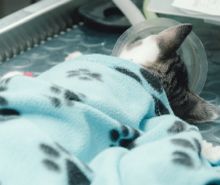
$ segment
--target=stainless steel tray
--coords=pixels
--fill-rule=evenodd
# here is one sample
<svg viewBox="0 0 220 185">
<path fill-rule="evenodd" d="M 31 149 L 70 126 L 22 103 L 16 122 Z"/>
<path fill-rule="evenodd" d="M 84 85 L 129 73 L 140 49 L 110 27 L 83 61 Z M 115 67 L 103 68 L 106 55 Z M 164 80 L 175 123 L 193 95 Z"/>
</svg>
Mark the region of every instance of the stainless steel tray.
<svg viewBox="0 0 220 185">
<path fill-rule="evenodd" d="M 76 8 L 81 4 L 86 2 L 86 0 L 44 0 L 27 7 L 16 12 L 0 20 L 0 61 L 4 61 L 38 44 L 43 40 L 44 40 L 48 37 L 53 36 L 63 30 L 70 26 L 75 22 L 77 22 L 77 17 L 74 17 L 74 13 Z"/>
</svg>

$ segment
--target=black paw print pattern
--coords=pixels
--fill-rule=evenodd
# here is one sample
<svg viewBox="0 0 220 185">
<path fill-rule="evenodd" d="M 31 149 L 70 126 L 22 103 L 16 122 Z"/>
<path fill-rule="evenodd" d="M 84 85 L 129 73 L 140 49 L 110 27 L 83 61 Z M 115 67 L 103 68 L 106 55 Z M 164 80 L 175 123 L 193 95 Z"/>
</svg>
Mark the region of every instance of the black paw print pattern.
<svg viewBox="0 0 220 185">
<path fill-rule="evenodd" d="M 172 126 L 168 128 L 167 132 L 170 134 L 175 134 L 180 133 L 184 131 L 197 131 L 197 132 L 199 131 L 198 128 L 192 126 L 188 128 L 187 127 L 186 123 L 182 121 L 178 120 L 179 121 L 175 121 Z"/>
<path fill-rule="evenodd" d="M 14 118 L 20 115 L 19 111 L 12 108 L 0 108 L 0 121 L 6 121 L 11 119 L 15 119 Z M 0 96 L 0 106 L 4 106 L 4 107 L 9 105 L 8 101 L 7 100 L 7 99 L 2 96 Z"/>
<path fill-rule="evenodd" d="M 2 96 L 0 96 L 0 106 L 7 106 L 8 105 L 8 101 L 6 100 L 7 99 Z"/>
<path fill-rule="evenodd" d="M 145 80 L 146 80 L 146 82 L 150 84 L 158 93 L 162 93 L 163 92 L 163 88 L 159 79 L 156 75 L 149 71 L 143 68 L 140 68 L 140 72 Z"/>
<path fill-rule="evenodd" d="M 206 185 L 220 185 L 220 179 L 214 179 L 216 180 L 212 180 L 205 184 Z"/>
<path fill-rule="evenodd" d="M 5 79 L 1 79 L 0 82 L 0 92 L 5 91 L 8 89 L 8 83 L 10 82 L 11 78 L 7 78 Z"/>
<path fill-rule="evenodd" d="M 134 147 L 134 140 L 140 136 L 140 132 L 135 129 L 123 125 L 120 129 L 114 129 L 110 130 L 109 135 L 110 139 L 112 142 L 113 143 L 109 145 L 111 146 L 109 147 L 118 146 L 124 147 L 130 149 Z"/>
<path fill-rule="evenodd" d="M 60 172 L 61 170 L 58 164 L 58 163 L 55 162 L 56 159 L 60 158 L 60 152 L 56 149 L 51 146 L 50 146 L 46 144 L 40 144 L 40 148 L 42 152 L 46 155 L 46 158 L 42 160 L 43 165 L 49 170 L 56 172 Z"/>
<path fill-rule="evenodd" d="M 170 114 L 169 110 L 168 110 L 164 104 L 163 104 L 161 100 L 160 100 L 154 96 L 152 96 L 154 100 L 155 104 L 155 114 L 158 116 L 168 114 Z"/>
<path fill-rule="evenodd" d="M 69 154 L 69 152 L 60 145 L 56 143 L 56 147 L 54 147 L 44 143 L 41 143 L 39 146 L 40 150 L 41 150 L 45 157 L 42 161 L 43 166 L 48 170 L 54 173 L 56 173 L 58 174 L 63 172 L 67 174 L 67 177 L 68 185 L 88 185 L 90 184 L 90 180 L 87 177 L 73 161 L 69 158 L 68 157 L 64 158 L 61 156 L 64 154 L 68 156 Z M 63 158 L 62 162 L 64 163 L 65 169 L 62 169 L 61 165 L 59 165 L 60 163 L 59 159 Z"/>
<path fill-rule="evenodd" d="M 0 121 L 6 121 L 12 119 L 13 119 L 21 114 L 20 113 L 19 111 L 12 108 L 0 108 Z M 0 82 L 0 93 L 6 91 L 8 89 L 8 85 L 11 79 L 12 78 L 7 78 L 5 79 L 1 79 Z M 9 106 L 8 100 L 4 97 L 0 95 L 0 106 L 5 106 L 3 107 Z"/>
<path fill-rule="evenodd" d="M 195 167 L 194 166 L 193 161 L 189 154 L 185 153 L 187 152 L 180 151 L 176 151 L 171 155 L 173 155 L 173 159 L 172 161 L 176 164 L 191 168 Z"/>
<path fill-rule="evenodd" d="M 81 94 L 77 94 L 72 91 L 68 90 L 69 89 L 64 89 L 55 85 L 54 85 L 50 87 L 50 91 L 51 91 L 53 95 L 51 96 L 47 96 L 49 100 L 50 100 L 52 105 L 56 108 L 58 108 L 62 106 L 62 105 L 73 106 L 74 104 L 74 102 L 82 102 L 82 99 L 80 98 L 85 98 L 85 95 Z"/>
<path fill-rule="evenodd" d="M 76 77 L 80 80 L 96 80 L 102 82 L 102 77 L 100 73 L 92 72 L 89 70 L 85 68 L 80 68 L 76 70 L 71 70 L 67 72 L 67 77 L 70 78 Z"/>
<path fill-rule="evenodd" d="M 184 122 L 180 121 L 175 121 L 171 127 L 167 130 L 169 132 L 167 133 L 176 134 L 182 132 L 186 130 L 186 124 Z"/>
<path fill-rule="evenodd" d="M 184 166 L 190 168 L 194 168 L 195 166 L 193 160 L 187 152 L 186 151 L 185 153 L 186 149 L 192 150 L 192 151 L 197 153 L 200 159 L 201 159 L 201 147 L 200 143 L 197 139 L 193 138 L 193 141 L 190 141 L 186 139 L 180 138 L 175 138 L 171 140 L 171 143 L 183 149 L 183 151 L 178 150 L 173 152 L 172 155 L 173 157 L 172 162 L 178 165 Z"/>
<path fill-rule="evenodd" d="M 132 78 L 138 82 L 138 83 L 142 84 L 141 78 L 136 74 L 128 69 L 127 68 L 119 67 L 115 67 L 114 69 L 119 72 L 131 78 Z"/>
</svg>

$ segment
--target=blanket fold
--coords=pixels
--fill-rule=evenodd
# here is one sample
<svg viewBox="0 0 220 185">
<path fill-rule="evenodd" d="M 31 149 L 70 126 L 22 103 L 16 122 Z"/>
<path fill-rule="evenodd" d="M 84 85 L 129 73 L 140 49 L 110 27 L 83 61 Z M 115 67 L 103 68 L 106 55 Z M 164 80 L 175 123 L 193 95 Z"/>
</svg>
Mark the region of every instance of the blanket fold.
<svg viewBox="0 0 220 185">
<path fill-rule="evenodd" d="M 174 115 L 162 86 L 156 76 L 132 62 L 109 56 L 95 54 L 82 56 L 60 64 L 34 78 L 23 76 L 16 76 L 0 81 L 0 118 L 1 122 L 0 129 L 0 185 L 36 185 L 40 184 L 67 185 L 85 185 L 89 184 L 98 185 L 135 185 L 142 184 L 165 185 L 203 185 L 220 184 L 220 175 L 219 168 L 210 163 L 201 152 L 202 138 L 197 127 L 188 124 Z"/>
</svg>

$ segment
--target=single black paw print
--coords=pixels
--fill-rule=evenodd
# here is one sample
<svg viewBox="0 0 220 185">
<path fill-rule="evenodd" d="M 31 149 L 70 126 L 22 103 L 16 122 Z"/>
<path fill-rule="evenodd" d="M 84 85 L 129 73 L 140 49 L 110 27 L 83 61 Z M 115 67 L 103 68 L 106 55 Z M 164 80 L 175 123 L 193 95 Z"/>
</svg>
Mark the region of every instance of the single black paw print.
<svg viewBox="0 0 220 185">
<path fill-rule="evenodd" d="M 85 95 L 79 93 L 79 94 L 76 93 L 67 89 L 64 89 L 58 86 L 54 85 L 50 87 L 50 91 L 54 94 L 46 97 L 51 101 L 51 104 L 56 108 L 58 108 L 62 106 L 63 104 L 69 106 L 73 106 L 74 104 L 74 102 L 82 102 L 82 98 L 85 98 Z"/>
<path fill-rule="evenodd" d="M 20 115 L 19 111 L 15 109 L 11 108 L 0 108 L 0 121 L 7 121 L 15 118 Z M 5 97 L 1 96 L 0 97 L 0 106 L 3 106 L 4 107 L 9 105 L 9 103 L 7 99 Z"/>
<path fill-rule="evenodd" d="M 6 91 L 8 88 L 8 83 L 10 82 L 11 78 L 7 78 L 5 79 L 1 79 L 0 82 L 0 93 L 2 91 Z"/>
<path fill-rule="evenodd" d="M 116 129 L 111 129 L 109 133 L 110 139 L 113 143 L 109 145 L 112 147 L 115 146 L 119 146 L 124 147 L 129 149 L 133 148 L 134 140 L 140 136 L 140 132 L 135 129 L 125 126 L 121 126 L 120 130 Z"/>
<path fill-rule="evenodd" d="M 72 77 L 78 77 L 78 79 L 83 80 L 95 80 L 102 81 L 101 74 L 94 72 L 88 71 L 90 70 L 83 68 L 81 68 L 77 70 L 72 70 L 67 72 L 67 77 L 71 78 Z"/>
<path fill-rule="evenodd" d="M 88 185 L 90 184 L 90 180 L 87 176 L 86 172 L 91 173 L 90 169 L 86 166 L 82 164 L 78 164 L 80 163 L 79 161 L 75 162 L 69 158 L 70 154 L 69 152 L 60 145 L 56 143 L 56 145 L 52 146 L 42 143 L 38 146 L 46 158 L 42 159 L 42 163 L 46 169 L 54 173 L 64 173 L 68 174 L 64 176 L 68 177 L 67 178 L 68 185 L 72 185 L 81 184 Z M 85 171 L 82 171 L 79 167 L 79 166 L 83 167 Z"/>
</svg>

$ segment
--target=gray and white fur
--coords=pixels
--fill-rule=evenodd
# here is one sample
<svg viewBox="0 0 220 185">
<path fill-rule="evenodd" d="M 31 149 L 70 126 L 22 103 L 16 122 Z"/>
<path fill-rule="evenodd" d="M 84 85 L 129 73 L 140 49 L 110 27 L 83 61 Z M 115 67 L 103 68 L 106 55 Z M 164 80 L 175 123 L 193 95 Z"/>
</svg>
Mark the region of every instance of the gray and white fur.
<svg viewBox="0 0 220 185">
<path fill-rule="evenodd" d="M 214 120 L 220 117 L 220 112 L 219 108 L 209 103 L 191 91 L 189 87 L 189 81 L 188 76 L 187 69 L 185 65 L 180 56 L 177 52 L 179 48 L 192 29 L 192 24 L 181 24 L 176 26 L 172 27 L 161 32 L 157 35 L 152 35 L 144 39 L 137 41 L 137 44 L 133 43 L 126 48 L 126 49 L 122 51 L 119 57 L 131 60 L 141 65 L 156 75 L 160 80 L 168 97 L 171 106 L 174 112 L 177 116 L 190 123 L 195 123 L 206 122 Z"/>
</svg>

